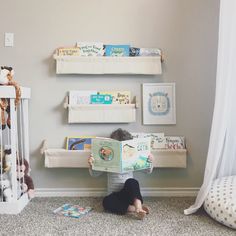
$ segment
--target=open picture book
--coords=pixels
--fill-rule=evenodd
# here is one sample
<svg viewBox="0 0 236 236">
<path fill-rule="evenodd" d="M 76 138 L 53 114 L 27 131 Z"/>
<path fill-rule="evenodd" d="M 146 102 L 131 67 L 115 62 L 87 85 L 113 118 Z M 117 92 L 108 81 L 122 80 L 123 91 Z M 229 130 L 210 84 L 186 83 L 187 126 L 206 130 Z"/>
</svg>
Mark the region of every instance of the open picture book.
<svg viewBox="0 0 236 236">
<path fill-rule="evenodd" d="M 118 141 L 113 139 L 107 138 L 99 138 L 101 137 L 92 139 L 92 148 L 91 150 L 94 160 L 92 168 L 94 170 L 110 172 L 121 173 L 139 170 L 146 169 L 150 168 L 151 164 L 148 160 L 148 157 L 151 151 L 150 145 L 151 141 L 149 137 L 147 138 L 138 138 L 130 140 L 124 141 Z"/>
<path fill-rule="evenodd" d="M 74 218 L 79 218 L 83 216 L 84 216 L 91 211 L 92 211 L 92 207 L 83 207 L 79 205 L 75 205 L 66 203 L 61 206 L 53 211 L 53 213 L 64 216 L 66 216 Z"/>
</svg>

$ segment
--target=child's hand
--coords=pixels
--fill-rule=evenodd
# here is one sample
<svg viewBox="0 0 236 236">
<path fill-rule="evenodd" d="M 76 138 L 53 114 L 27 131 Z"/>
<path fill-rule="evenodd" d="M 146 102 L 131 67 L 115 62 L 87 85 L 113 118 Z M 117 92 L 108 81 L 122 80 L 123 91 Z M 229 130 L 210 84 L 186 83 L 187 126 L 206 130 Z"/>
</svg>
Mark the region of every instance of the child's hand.
<svg viewBox="0 0 236 236">
<path fill-rule="evenodd" d="M 154 158 L 151 152 L 148 156 L 148 162 L 152 163 Z"/>
<path fill-rule="evenodd" d="M 92 155 L 90 155 L 90 157 L 88 159 L 88 163 L 90 168 L 92 168 L 92 165 L 94 161 L 94 159 Z"/>
</svg>

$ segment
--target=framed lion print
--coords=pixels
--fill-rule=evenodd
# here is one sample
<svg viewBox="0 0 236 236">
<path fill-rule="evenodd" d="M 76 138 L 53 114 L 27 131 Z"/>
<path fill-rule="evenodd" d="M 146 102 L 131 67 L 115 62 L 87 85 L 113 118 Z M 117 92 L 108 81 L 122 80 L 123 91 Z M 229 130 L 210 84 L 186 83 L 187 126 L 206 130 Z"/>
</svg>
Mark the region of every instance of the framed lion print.
<svg viewBox="0 0 236 236">
<path fill-rule="evenodd" d="M 143 124 L 146 125 L 152 125 L 157 124 L 161 125 L 176 124 L 176 112 L 175 89 L 175 83 L 144 83 L 142 87 L 143 101 Z"/>
</svg>

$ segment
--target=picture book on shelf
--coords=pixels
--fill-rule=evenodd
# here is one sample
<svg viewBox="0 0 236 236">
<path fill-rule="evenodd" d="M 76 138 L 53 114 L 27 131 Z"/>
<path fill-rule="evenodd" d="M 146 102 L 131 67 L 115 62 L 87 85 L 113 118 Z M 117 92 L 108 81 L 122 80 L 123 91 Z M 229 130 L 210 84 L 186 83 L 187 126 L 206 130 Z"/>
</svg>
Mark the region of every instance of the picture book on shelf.
<svg viewBox="0 0 236 236">
<path fill-rule="evenodd" d="M 92 136 L 79 136 L 75 137 L 67 137 L 66 145 L 66 149 L 69 150 L 91 150 L 91 146 L 92 138 L 95 138 Z"/>
<path fill-rule="evenodd" d="M 133 138 L 150 137 L 151 139 L 151 149 L 161 149 L 166 148 L 166 139 L 164 133 L 131 133 L 133 137 Z"/>
<path fill-rule="evenodd" d="M 166 136 L 165 139 L 166 139 L 166 143 L 165 147 L 168 149 L 185 149 L 186 147 L 185 142 L 185 138 L 182 136 Z"/>
<path fill-rule="evenodd" d="M 150 168 L 150 162 L 148 161 L 148 157 L 151 151 L 150 144 L 150 138 L 139 138 L 130 140 L 122 141 L 118 141 L 113 139 L 107 138 L 102 138 L 98 137 L 92 140 L 92 148 L 91 150 L 94 160 L 92 168 L 94 170 L 110 172 L 121 173 L 132 171 L 140 170 Z"/>
<path fill-rule="evenodd" d="M 116 56 L 120 57 L 125 56 L 129 56 L 130 45 L 105 45 L 105 55 L 108 56 Z"/>
<path fill-rule="evenodd" d="M 90 104 L 91 96 L 92 95 L 98 94 L 97 93 L 97 91 L 93 90 L 73 90 L 69 91 L 69 105 L 77 105 L 86 104 Z"/>
<path fill-rule="evenodd" d="M 53 213 L 60 215 L 65 216 L 76 218 L 80 218 L 80 217 L 84 216 L 92 210 L 92 208 L 90 207 L 83 207 L 79 205 L 67 204 L 69 203 L 67 203 L 54 210 Z"/>
<path fill-rule="evenodd" d="M 101 91 L 100 94 L 108 94 L 112 96 L 112 104 L 130 104 L 131 102 L 131 92 L 129 91 Z"/>
<path fill-rule="evenodd" d="M 104 54 L 104 47 L 103 43 L 99 42 L 77 42 L 77 47 L 80 48 L 80 56 L 103 56 Z"/>
<path fill-rule="evenodd" d="M 80 56 L 80 49 L 75 47 L 70 47 L 72 48 L 58 48 L 57 51 L 57 55 L 60 56 Z"/>
<path fill-rule="evenodd" d="M 91 104 L 112 104 L 112 96 L 109 94 L 98 94 L 100 93 L 96 94 L 90 96 L 91 102 Z"/>
</svg>

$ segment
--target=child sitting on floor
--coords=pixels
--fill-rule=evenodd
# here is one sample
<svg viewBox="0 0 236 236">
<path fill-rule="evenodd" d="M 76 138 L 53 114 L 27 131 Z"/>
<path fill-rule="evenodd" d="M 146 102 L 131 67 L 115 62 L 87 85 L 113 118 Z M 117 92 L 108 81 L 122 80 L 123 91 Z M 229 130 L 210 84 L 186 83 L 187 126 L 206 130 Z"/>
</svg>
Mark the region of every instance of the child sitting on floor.
<svg viewBox="0 0 236 236">
<path fill-rule="evenodd" d="M 114 173 L 110 173 L 110 172 L 106 174 L 108 179 L 107 186 L 108 194 L 103 200 L 103 206 L 105 210 L 113 213 L 120 214 L 125 214 L 128 212 L 132 212 L 136 213 L 136 214 L 139 219 L 143 219 L 147 213 L 149 215 L 149 209 L 143 205 L 143 199 L 141 194 L 139 185 L 138 181 L 133 178 L 133 172 L 123 173 L 124 174 Z M 130 133 L 122 129 L 118 129 L 112 133 L 110 137 L 119 141 L 129 140 L 133 138 Z M 91 176 L 96 177 L 102 174 L 104 172 L 92 170 L 92 164 L 94 160 L 91 155 L 88 160 L 89 166 L 89 171 Z M 153 168 L 152 163 L 152 155 L 150 154 L 148 159 L 151 164 L 150 168 L 145 170 L 146 173 L 151 173 Z"/>
</svg>

